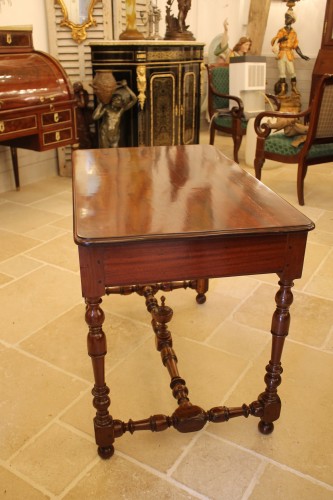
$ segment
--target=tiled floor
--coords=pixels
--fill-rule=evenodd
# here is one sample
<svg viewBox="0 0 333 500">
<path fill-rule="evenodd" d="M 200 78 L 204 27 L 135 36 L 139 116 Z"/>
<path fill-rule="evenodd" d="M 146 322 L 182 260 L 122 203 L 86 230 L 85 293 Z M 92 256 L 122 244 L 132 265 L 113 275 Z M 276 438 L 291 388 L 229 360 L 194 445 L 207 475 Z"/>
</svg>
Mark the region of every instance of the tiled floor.
<svg viewBox="0 0 333 500">
<path fill-rule="evenodd" d="M 91 395 L 92 375 L 90 361 L 86 353 L 86 326 L 83 319 L 84 307 L 80 294 L 77 250 L 72 239 L 71 180 L 60 177 L 26 186 L 19 192 L 8 192 L 0 195 L 0 292 L 1 314 L 0 339 L 0 498 L 19 500 L 46 498 L 55 499 L 233 499 L 333 499 L 332 419 L 333 411 L 333 170 L 332 164 L 310 167 L 306 181 L 304 213 L 316 222 L 316 230 L 310 233 L 303 278 L 295 282 L 291 329 L 283 356 L 283 380 L 279 392 L 283 402 L 282 414 L 273 434 L 265 437 L 258 432 L 256 418 L 232 420 L 225 424 L 210 424 L 197 434 L 180 434 L 172 429 L 159 434 L 142 432 L 116 440 L 116 453 L 110 461 L 103 461 L 97 455 L 93 436 Z M 270 323 L 277 283 L 276 276 L 255 276 L 212 281 L 206 305 L 197 306 L 194 291 L 174 291 L 168 295 L 169 305 L 175 306 L 175 316 L 170 325 L 179 359 L 180 374 L 187 380 L 192 401 L 206 409 L 219 405 L 237 406 L 253 401 L 264 388 L 264 368 L 269 358 Z M 124 420 L 145 418 L 154 413 L 172 414 L 175 404 L 168 387 L 169 379 L 155 351 L 150 321 L 141 297 L 112 296 L 103 301 L 108 339 L 107 379 L 111 388 L 113 415 Z M 296 206 L 296 167 L 270 164 L 264 168 L 263 181 Z M 230 138 L 219 138 L 216 143 L 229 157 L 232 152 Z M 208 142 L 206 134 L 202 134 L 202 142 Z"/>
</svg>

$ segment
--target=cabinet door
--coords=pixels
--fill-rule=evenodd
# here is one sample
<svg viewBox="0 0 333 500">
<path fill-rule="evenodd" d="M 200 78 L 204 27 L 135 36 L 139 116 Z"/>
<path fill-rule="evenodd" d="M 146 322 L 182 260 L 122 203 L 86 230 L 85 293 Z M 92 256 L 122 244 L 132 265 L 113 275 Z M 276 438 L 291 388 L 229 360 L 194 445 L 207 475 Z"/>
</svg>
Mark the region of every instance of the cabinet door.
<svg viewBox="0 0 333 500">
<path fill-rule="evenodd" d="M 148 136 L 148 141 L 150 146 L 173 145 L 178 144 L 178 116 L 179 112 L 178 95 L 178 66 L 164 66 L 157 68 L 153 68 L 149 70 L 149 105 L 147 110 Z"/>
<path fill-rule="evenodd" d="M 181 128 L 180 133 L 180 144 L 193 144 L 198 142 L 198 135 L 199 125 L 198 121 L 200 117 L 199 103 L 200 93 L 200 79 L 199 64 L 185 65 L 182 69 L 181 96 L 181 120 L 180 124 Z"/>
</svg>

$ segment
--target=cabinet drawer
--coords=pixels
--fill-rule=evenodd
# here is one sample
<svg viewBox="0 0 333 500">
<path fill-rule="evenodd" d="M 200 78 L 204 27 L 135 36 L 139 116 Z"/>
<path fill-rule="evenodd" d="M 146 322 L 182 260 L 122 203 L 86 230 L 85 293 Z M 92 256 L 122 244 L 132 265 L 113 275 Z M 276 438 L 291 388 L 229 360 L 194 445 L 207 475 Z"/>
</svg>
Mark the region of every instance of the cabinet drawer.
<svg viewBox="0 0 333 500">
<path fill-rule="evenodd" d="M 30 31 L 23 32 L 25 31 L 20 32 L 20 31 L 17 32 L 9 30 L 10 31 L 0 30 L 0 47 L 32 48 L 32 38 Z"/>
<path fill-rule="evenodd" d="M 7 138 L 7 136 L 14 133 L 17 138 L 21 135 L 28 135 L 27 132 L 37 130 L 37 122 L 36 115 L 31 115 L 26 117 L 20 118 L 21 117 L 2 120 L 0 119 L 0 138 Z"/>
<path fill-rule="evenodd" d="M 73 136 L 72 132 L 73 132 L 72 128 L 64 128 L 66 129 L 56 130 L 58 131 L 47 132 L 43 133 L 43 143 L 46 147 L 47 146 L 58 144 L 60 146 L 62 142 L 66 142 L 72 140 Z"/>
<path fill-rule="evenodd" d="M 72 110 L 68 109 L 66 110 L 62 110 L 45 113 L 42 114 L 42 124 L 43 126 L 47 126 L 54 125 L 58 123 L 68 122 L 71 121 L 71 111 Z"/>
</svg>

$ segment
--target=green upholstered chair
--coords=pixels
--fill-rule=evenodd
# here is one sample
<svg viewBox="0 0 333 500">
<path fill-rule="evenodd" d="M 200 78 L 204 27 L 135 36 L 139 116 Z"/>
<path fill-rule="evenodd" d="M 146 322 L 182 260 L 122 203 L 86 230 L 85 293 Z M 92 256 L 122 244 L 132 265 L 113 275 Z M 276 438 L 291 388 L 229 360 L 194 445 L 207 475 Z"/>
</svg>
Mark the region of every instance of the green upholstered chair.
<svg viewBox="0 0 333 500">
<path fill-rule="evenodd" d="M 248 121 L 244 113 L 244 108 L 243 103 L 240 97 L 229 94 L 229 64 L 206 64 L 208 76 L 208 110 L 210 121 L 210 144 L 214 144 L 216 130 L 231 135 L 234 143 L 234 149 L 233 153 L 235 162 L 239 163 L 238 156 L 238 152 L 242 142 L 242 138 L 246 133 Z M 280 105 L 279 100 L 274 96 L 267 94 L 265 95 L 272 103 L 275 109 L 279 109 Z"/>
<path fill-rule="evenodd" d="M 323 76 L 318 85 L 315 94 L 309 107 L 305 112 L 297 113 L 262 112 L 255 119 L 254 126 L 257 137 L 256 151 L 254 164 L 256 177 L 261 180 L 261 174 L 262 168 L 266 159 L 275 160 L 284 163 L 298 163 L 297 184 L 297 189 L 298 201 L 300 205 L 304 205 L 304 181 L 307 171 L 308 165 L 314 165 L 333 161 L 333 75 L 327 75 Z M 266 122 L 268 117 L 280 119 L 295 118 L 308 126 L 305 142 L 295 147 L 291 144 L 297 137 L 289 137 L 282 133 L 270 133 L 273 131 Z"/>
<path fill-rule="evenodd" d="M 219 65 L 211 64 L 206 66 L 208 74 L 208 110 L 210 121 L 210 144 L 214 144 L 216 130 L 232 135 L 234 146 L 234 161 L 238 163 L 238 152 L 241 145 L 243 135 L 246 134 L 246 130 L 248 121 L 245 118 L 242 100 L 236 96 L 229 95 L 229 65 Z M 229 109 L 230 102 L 235 106 Z"/>
</svg>

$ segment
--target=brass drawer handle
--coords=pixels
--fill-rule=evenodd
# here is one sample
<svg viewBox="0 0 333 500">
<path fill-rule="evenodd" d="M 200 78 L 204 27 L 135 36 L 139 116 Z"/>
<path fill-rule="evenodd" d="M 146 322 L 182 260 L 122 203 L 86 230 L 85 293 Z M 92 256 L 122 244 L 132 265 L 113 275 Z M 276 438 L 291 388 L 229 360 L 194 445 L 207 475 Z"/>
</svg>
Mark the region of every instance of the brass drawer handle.
<svg viewBox="0 0 333 500">
<path fill-rule="evenodd" d="M 57 122 L 55 123 L 59 122 L 59 115 L 56 111 L 56 113 L 54 113 L 54 122 Z"/>
<path fill-rule="evenodd" d="M 58 130 L 55 135 L 56 141 L 59 141 L 61 138 L 60 133 Z"/>
<path fill-rule="evenodd" d="M 6 36 L 6 41 L 8 45 L 9 43 L 9 46 L 12 42 L 12 38 L 10 33 L 9 32 Z"/>
<path fill-rule="evenodd" d="M 5 130 L 5 124 L 2 120 L 0 123 L 0 132 L 4 132 Z"/>
</svg>

